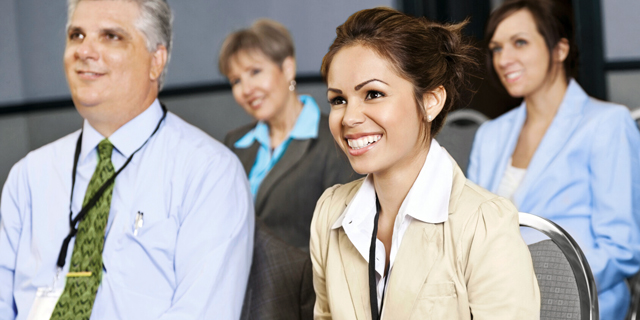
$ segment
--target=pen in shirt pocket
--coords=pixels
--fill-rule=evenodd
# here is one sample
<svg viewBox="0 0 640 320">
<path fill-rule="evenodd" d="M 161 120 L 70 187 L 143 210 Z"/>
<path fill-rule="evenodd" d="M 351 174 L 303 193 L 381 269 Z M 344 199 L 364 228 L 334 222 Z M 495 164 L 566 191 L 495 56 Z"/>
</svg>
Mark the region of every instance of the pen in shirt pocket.
<svg viewBox="0 0 640 320">
<path fill-rule="evenodd" d="M 134 225 L 134 231 L 133 235 L 137 237 L 138 231 L 143 225 L 143 219 L 144 213 L 140 211 L 138 211 L 136 217 Z"/>
</svg>

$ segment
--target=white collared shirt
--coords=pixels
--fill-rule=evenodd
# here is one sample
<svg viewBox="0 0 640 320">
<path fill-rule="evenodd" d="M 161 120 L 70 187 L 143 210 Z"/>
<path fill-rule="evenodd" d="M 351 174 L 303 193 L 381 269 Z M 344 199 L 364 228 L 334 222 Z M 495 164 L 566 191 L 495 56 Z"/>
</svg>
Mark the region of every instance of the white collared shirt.
<svg viewBox="0 0 640 320">
<path fill-rule="evenodd" d="M 430 149 L 424 164 L 419 174 L 404 200 L 395 219 L 390 254 L 389 277 L 404 235 L 409 226 L 414 219 L 433 224 L 445 222 L 448 218 L 448 209 L 453 179 L 453 165 L 452 160 L 436 140 L 432 139 Z M 367 262 L 369 261 L 369 251 L 373 229 L 373 224 L 376 211 L 376 194 L 373 182 L 373 177 L 370 173 L 365 179 L 362 185 L 343 213 L 335 222 L 331 229 L 343 228 L 348 238 Z M 384 269 L 386 262 L 386 251 L 383 243 L 377 238 L 376 243 L 376 261 L 375 265 L 379 308 L 380 308 L 385 285 L 384 276 Z"/>
</svg>

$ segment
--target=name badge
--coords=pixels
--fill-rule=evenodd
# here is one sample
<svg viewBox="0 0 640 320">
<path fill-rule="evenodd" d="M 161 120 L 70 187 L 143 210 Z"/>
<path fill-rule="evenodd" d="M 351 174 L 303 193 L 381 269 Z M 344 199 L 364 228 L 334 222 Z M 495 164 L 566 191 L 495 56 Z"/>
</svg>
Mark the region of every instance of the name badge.
<svg viewBox="0 0 640 320">
<path fill-rule="evenodd" d="M 48 287 L 44 288 L 38 288 L 35 300 L 31 307 L 27 320 L 49 320 L 51 317 L 58 300 L 63 292 L 64 288 L 59 288 L 55 289 Z"/>
</svg>

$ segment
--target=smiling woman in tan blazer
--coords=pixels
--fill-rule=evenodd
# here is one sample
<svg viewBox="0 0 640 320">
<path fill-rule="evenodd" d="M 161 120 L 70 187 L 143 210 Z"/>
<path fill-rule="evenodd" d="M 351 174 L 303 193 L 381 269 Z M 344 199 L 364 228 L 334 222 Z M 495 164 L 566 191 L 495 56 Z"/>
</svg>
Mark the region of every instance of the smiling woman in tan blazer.
<svg viewBox="0 0 640 320">
<path fill-rule="evenodd" d="M 469 182 L 455 162 L 433 138 L 441 128 L 448 112 L 457 101 L 462 87 L 467 83 L 467 71 L 474 65 L 472 48 L 461 35 L 462 25 L 442 25 L 408 16 L 387 7 L 358 11 L 337 29 L 337 37 L 323 61 L 321 72 L 328 86 L 328 98 L 332 107 L 328 122 L 334 139 L 347 156 L 354 170 L 368 176 L 364 179 L 327 189 L 318 202 L 312 223 L 310 249 L 313 265 L 314 288 L 317 296 L 314 311 L 314 319 L 539 319 L 540 295 L 529 252 L 519 233 L 517 211 L 511 203 Z"/>
</svg>

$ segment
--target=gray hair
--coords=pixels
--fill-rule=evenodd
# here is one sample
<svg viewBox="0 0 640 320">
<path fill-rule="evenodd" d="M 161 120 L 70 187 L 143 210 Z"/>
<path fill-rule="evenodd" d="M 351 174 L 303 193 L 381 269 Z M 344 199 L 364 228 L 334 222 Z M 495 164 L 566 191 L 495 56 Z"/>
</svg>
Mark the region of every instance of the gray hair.
<svg viewBox="0 0 640 320">
<path fill-rule="evenodd" d="M 167 71 L 167 67 L 171 56 L 172 40 L 172 31 L 173 15 L 170 8 L 165 0 L 121 0 L 134 2 L 138 4 L 140 9 L 140 15 L 135 24 L 136 28 L 145 35 L 147 48 L 149 52 L 155 52 L 160 44 L 165 47 L 167 51 L 167 62 L 158 80 L 158 90 L 162 89 Z M 68 0 L 68 12 L 67 29 L 69 28 L 73 14 L 79 2 L 84 0 Z"/>
</svg>

